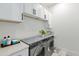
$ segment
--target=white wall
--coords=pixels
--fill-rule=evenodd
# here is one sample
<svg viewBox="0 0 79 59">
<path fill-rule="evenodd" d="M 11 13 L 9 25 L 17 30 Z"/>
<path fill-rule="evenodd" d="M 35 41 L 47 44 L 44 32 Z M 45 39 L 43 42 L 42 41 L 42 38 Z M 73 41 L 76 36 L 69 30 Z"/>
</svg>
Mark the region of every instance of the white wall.
<svg viewBox="0 0 79 59">
<path fill-rule="evenodd" d="M 79 52 L 79 4 L 56 4 L 54 7 L 50 8 L 50 10 L 52 14 L 52 19 L 50 20 L 51 24 L 52 27 L 56 35 L 55 38 L 55 46 L 60 47 L 61 47 L 72 50 L 73 51 Z"/>
<path fill-rule="evenodd" d="M 0 34 L 1 36 L 5 36 L 10 35 L 12 39 L 13 38 L 22 39 L 32 36 L 38 35 L 39 34 L 39 30 L 42 29 L 44 29 L 44 25 L 43 21 L 42 21 L 35 19 L 27 17 L 24 17 L 23 23 L 12 23 L 4 22 L 0 22 Z M 1 40 L 1 39 L 0 38 L 0 40 Z"/>
</svg>

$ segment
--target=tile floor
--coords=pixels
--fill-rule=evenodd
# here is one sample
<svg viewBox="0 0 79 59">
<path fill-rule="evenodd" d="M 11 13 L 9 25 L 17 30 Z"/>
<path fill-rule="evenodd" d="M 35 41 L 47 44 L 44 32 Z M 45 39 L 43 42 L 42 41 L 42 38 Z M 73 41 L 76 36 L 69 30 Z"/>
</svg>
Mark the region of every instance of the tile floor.
<svg viewBox="0 0 79 59">
<path fill-rule="evenodd" d="M 70 51 L 65 49 L 55 48 L 54 51 L 55 52 L 51 55 L 54 56 L 79 56 L 79 55 Z"/>
</svg>

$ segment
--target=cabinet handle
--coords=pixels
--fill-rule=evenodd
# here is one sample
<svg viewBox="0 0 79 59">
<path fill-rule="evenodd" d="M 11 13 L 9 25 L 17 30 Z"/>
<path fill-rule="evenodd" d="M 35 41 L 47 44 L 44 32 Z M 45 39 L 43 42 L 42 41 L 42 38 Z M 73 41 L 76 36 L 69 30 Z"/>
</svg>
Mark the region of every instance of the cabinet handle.
<svg viewBox="0 0 79 59">
<path fill-rule="evenodd" d="M 21 14 L 22 16 L 22 21 L 23 19 L 23 13 Z"/>
<path fill-rule="evenodd" d="M 36 9 L 33 9 L 33 14 L 36 15 Z"/>
<path fill-rule="evenodd" d="M 44 18 L 45 20 L 47 18 L 45 13 Z"/>
</svg>

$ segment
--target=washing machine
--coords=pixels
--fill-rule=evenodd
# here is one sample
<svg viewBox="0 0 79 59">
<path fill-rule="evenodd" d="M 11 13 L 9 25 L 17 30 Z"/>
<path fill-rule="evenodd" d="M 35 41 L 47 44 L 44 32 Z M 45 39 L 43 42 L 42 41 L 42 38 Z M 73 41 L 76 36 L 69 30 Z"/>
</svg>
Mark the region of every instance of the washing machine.
<svg viewBox="0 0 79 59">
<path fill-rule="evenodd" d="M 54 36 L 53 36 L 46 38 L 43 42 L 42 40 L 42 44 L 44 48 L 45 52 L 45 54 L 43 55 L 47 56 L 51 56 L 54 51 Z"/>
<path fill-rule="evenodd" d="M 29 52 L 28 50 L 29 56 L 51 56 L 53 52 L 54 42 L 54 36 L 48 36 L 50 37 L 42 38 L 41 39 L 37 37 L 36 39 L 36 37 L 32 37 L 32 39 L 31 39 L 25 40 L 27 39 L 21 40 L 24 42 L 29 45 Z"/>
</svg>

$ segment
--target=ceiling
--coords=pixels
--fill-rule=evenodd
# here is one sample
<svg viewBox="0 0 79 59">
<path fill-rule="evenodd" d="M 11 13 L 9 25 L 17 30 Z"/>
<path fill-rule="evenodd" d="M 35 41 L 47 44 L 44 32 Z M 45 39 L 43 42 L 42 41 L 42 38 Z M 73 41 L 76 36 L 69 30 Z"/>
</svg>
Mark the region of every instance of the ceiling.
<svg viewBox="0 0 79 59">
<path fill-rule="evenodd" d="M 40 4 L 46 8 L 49 8 L 55 5 L 56 4 L 58 3 L 42 3 Z"/>
</svg>

